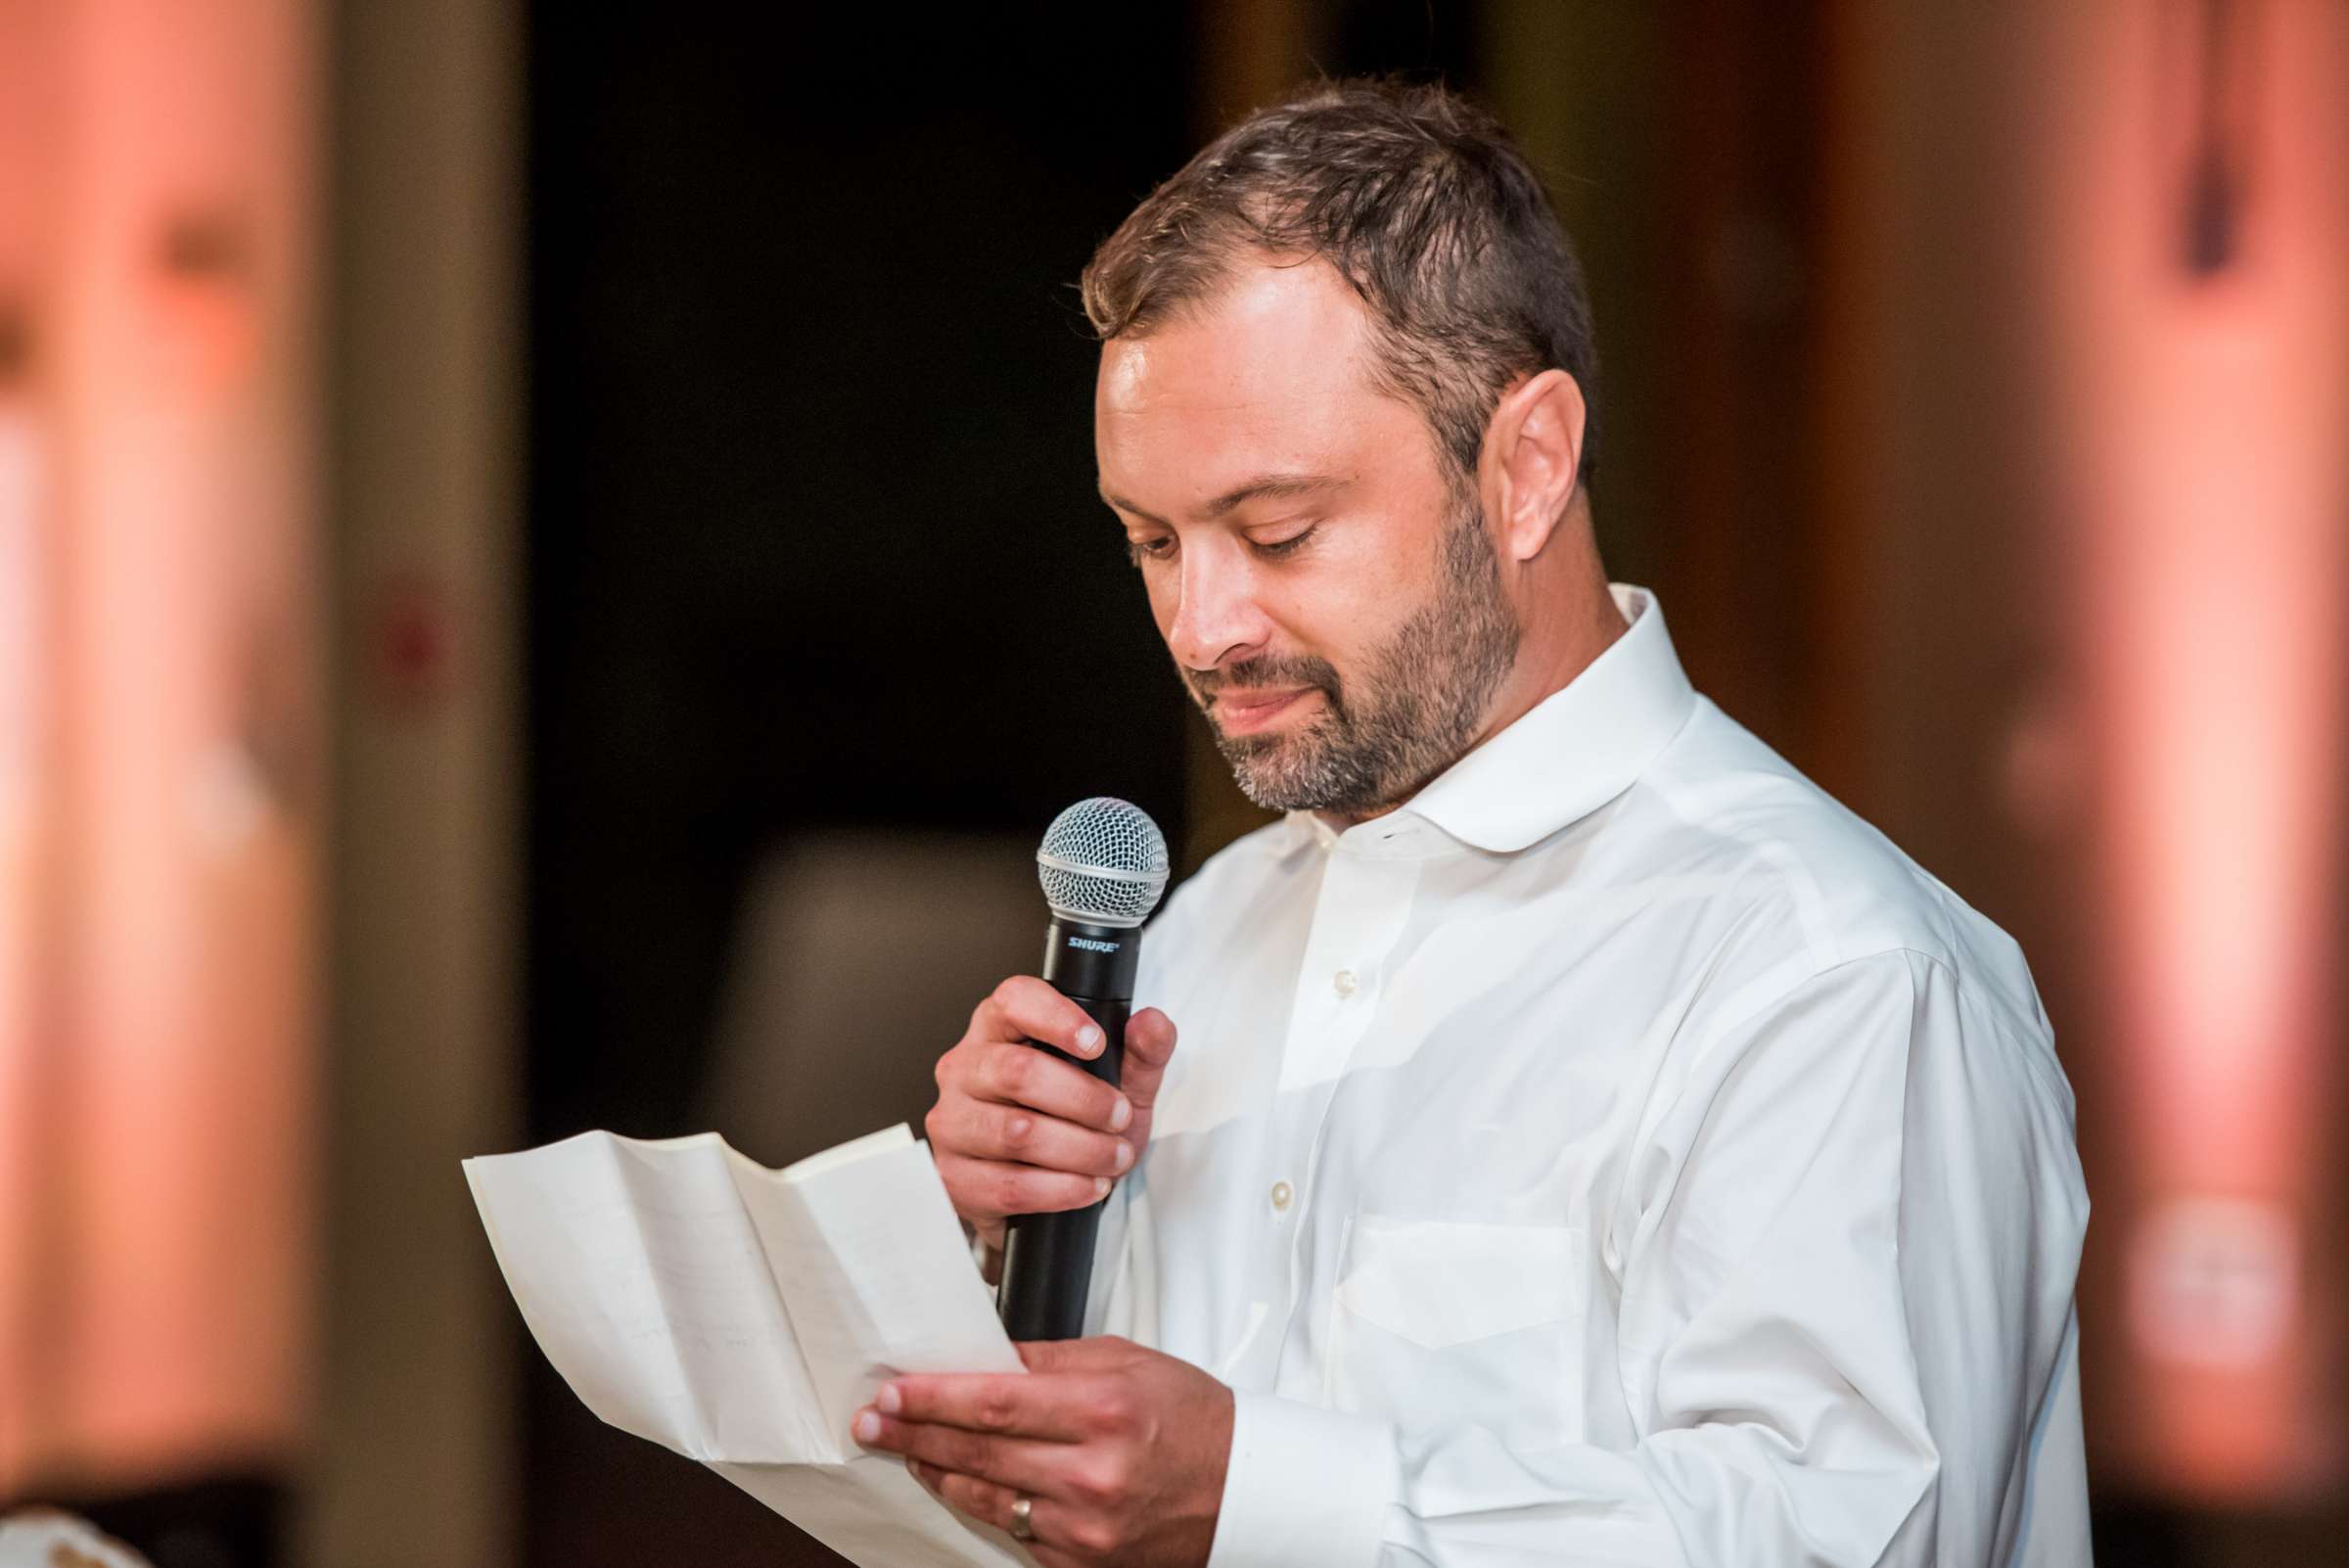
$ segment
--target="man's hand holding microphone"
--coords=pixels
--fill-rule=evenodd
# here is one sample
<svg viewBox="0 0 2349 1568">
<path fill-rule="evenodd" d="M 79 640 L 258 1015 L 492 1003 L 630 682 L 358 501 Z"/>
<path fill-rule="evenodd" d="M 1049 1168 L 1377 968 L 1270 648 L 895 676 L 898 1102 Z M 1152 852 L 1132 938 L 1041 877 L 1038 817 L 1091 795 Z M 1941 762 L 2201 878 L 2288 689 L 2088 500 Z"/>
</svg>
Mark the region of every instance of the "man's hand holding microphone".
<svg viewBox="0 0 2349 1568">
<path fill-rule="evenodd" d="M 1128 1021 L 1121 1087 L 1115 1087 L 1030 1043 L 1046 1043 L 1073 1057 L 1095 1060 L 1104 1047 L 1104 1034 L 1088 1015 L 1040 978 L 1009 978 L 976 1008 L 964 1037 L 940 1059 L 936 1071 L 939 1096 L 924 1125 L 938 1168 L 953 1206 L 999 1262 L 1008 1216 L 1070 1211 L 1099 1201 L 1146 1148 L 1155 1098 L 1177 1040 L 1174 1024 L 1156 1008 L 1143 1008 Z"/>
</svg>

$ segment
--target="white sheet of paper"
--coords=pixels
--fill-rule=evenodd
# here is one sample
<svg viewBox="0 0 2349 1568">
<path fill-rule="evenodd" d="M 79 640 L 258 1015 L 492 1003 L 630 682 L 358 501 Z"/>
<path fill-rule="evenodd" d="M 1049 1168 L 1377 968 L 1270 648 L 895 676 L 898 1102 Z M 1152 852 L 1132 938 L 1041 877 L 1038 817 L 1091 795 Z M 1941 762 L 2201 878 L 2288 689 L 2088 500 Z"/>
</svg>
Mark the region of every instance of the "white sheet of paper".
<svg viewBox="0 0 2349 1568">
<path fill-rule="evenodd" d="M 853 1562 L 918 1568 L 1030 1563 L 1011 1539 L 944 1508 L 892 1456 L 866 1453 L 848 1435 L 850 1417 L 895 1372 L 1020 1371 L 926 1149 L 900 1125 L 773 1172 L 730 1149 L 716 1133 L 644 1141 L 596 1130 L 530 1151 L 465 1160 L 464 1171 L 505 1279 L 538 1345 L 582 1402 L 604 1421 L 704 1462 Z"/>
</svg>

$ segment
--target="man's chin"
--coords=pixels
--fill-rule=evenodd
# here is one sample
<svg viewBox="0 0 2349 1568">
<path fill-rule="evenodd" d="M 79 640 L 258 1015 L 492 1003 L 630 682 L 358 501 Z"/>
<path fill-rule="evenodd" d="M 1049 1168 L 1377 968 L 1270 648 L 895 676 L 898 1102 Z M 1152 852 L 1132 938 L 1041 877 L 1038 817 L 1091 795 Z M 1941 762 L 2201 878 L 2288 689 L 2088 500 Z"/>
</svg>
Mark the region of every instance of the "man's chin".
<svg viewBox="0 0 2349 1568">
<path fill-rule="evenodd" d="M 1274 811 L 1322 809 L 1327 790 L 1308 775 L 1313 770 L 1299 763 L 1295 743 L 1288 737 L 1258 735 L 1229 738 L 1219 735 L 1221 750 L 1242 794 L 1259 808 Z"/>
<path fill-rule="evenodd" d="M 1241 794 L 1253 805 L 1263 810 L 1277 812 L 1315 808 L 1286 787 L 1286 781 L 1261 779 L 1245 769 L 1235 769 L 1234 776 Z"/>
<path fill-rule="evenodd" d="M 1242 794 L 1259 808 L 1275 811 L 1333 809 L 1332 798 L 1342 792 L 1330 776 L 1333 770 L 1327 745 L 1326 720 L 1320 715 L 1295 726 L 1234 735 L 1225 731 L 1211 711 L 1208 715 L 1211 732 Z"/>
</svg>

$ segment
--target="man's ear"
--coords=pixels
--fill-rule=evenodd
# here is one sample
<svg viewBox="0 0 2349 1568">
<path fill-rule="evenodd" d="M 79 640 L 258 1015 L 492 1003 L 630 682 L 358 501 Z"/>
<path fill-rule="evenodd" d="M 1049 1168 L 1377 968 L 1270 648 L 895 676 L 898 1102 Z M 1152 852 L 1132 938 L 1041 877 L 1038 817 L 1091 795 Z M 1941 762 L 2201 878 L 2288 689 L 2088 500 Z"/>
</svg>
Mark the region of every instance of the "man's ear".
<svg viewBox="0 0 2349 1568">
<path fill-rule="evenodd" d="M 1480 478 L 1488 517 L 1493 519 L 1505 559 L 1521 563 L 1533 560 L 1544 549 L 1572 501 L 1581 458 L 1587 411 L 1581 389 L 1568 372 L 1553 368 L 1517 383 L 1503 393 L 1487 428 Z"/>
</svg>

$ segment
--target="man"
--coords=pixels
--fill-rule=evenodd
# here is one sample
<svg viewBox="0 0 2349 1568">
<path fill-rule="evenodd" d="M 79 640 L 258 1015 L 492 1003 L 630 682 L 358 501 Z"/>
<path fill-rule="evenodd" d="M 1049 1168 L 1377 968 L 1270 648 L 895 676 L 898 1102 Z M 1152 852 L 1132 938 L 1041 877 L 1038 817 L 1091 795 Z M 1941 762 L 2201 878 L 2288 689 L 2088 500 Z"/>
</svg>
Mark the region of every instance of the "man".
<svg viewBox="0 0 2349 1568">
<path fill-rule="evenodd" d="M 942 1062 L 929 1135 L 948 1193 L 990 1253 L 1007 1215 L 1107 1202 L 1086 1340 L 1024 1347 L 1029 1376 L 893 1378 L 854 1428 L 964 1513 L 1029 1537 L 1042 1564 L 2088 1564 L 2071 1296 L 2087 1206 L 2072 1141 L 2070 1097 L 2021 954 L 2002 933 L 1687 686 L 1652 593 L 1606 580 L 1589 525 L 1592 353 L 1580 271 L 1534 176 L 1491 119 L 1442 90 L 1341 83 L 1250 117 L 1150 197 L 1093 259 L 1083 291 L 1103 343 L 1095 412 L 1101 489 L 1127 530 L 1160 630 L 1248 794 L 1286 816 L 1219 854 L 1172 898 L 1147 938 L 1121 1095 L 1023 1042 L 1098 1049 L 1084 1016 L 1036 979 L 1007 980 Z"/>
</svg>

